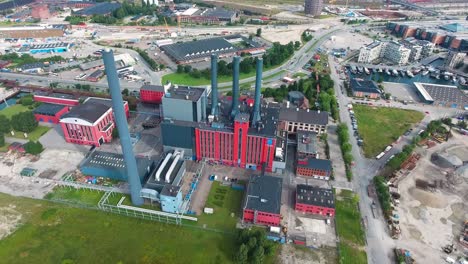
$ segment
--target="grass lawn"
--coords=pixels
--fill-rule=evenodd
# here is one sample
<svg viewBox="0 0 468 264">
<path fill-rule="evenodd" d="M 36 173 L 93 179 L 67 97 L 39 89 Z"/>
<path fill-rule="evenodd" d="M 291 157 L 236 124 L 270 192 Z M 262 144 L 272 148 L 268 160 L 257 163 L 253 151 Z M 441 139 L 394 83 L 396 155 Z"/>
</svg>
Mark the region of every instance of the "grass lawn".
<svg viewBox="0 0 468 264">
<path fill-rule="evenodd" d="M 308 76 L 308 74 L 300 72 L 295 73 L 293 74 L 293 78 L 295 78 L 300 77 L 300 78 Z"/>
<path fill-rule="evenodd" d="M 101 198 L 104 194 L 104 192 L 85 189 L 78 189 L 66 187 L 55 187 L 53 191 L 47 194 L 45 198 L 48 199 L 66 200 L 73 203 L 85 204 L 87 205 L 96 206 Z"/>
<path fill-rule="evenodd" d="M 363 264 L 367 263 L 367 256 L 365 251 L 363 250 L 357 250 L 353 247 L 349 245 L 346 243 L 340 242 L 339 245 L 340 259 L 339 263 L 342 264 Z"/>
<path fill-rule="evenodd" d="M 139 263 L 231 263 L 235 248 L 235 238 L 229 235 L 206 231 L 199 229 L 182 227 L 128 217 L 92 210 L 73 208 L 54 203 L 0 194 L 0 211 L 14 204 L 15 211 L 22 214 L 21 224 L 14 233 L 0 241 L 0 257 L 2 263 Z"/>
<path fill-rule="evenodd" d="M 389 145 L 393 142 L 414 124 L 420 122 L 424 116 L 422 113 L 417 111 L 383 107 L 374 107 L 359 105 L 354 105 L 353 109 L 358 122 L 358 130 L 364 141 L 363 151 L 366 157 L 370 158 L 374 157 L 385 149 L 385 147 Z"/>
<path fill-rule="evenodd" d="M 9 144 L 5 143 L 5 145 L 1 147 L 0 148 L 0 152 L 7 152 L 8 150 Z"/>
<path fill-rule="evenodd" d="M 32 111 L 26 106 L 24 106 L 20 104 L 14 104 L 16 105 L 12 105 L 0 111 L 0 115 L 4 115 L 5 116 L 9 119 L 14 115 L 21 112 Z"/>
<path fill-rule="evenodd" d="M 365 234 L 361 222 L 361 216 L 358 207 L 358 196 L 352 192 L 347 190 L 343 190 L 337 195 L 335 207 L 336 211 L 335 219 L 336 223 L 337 231 L 340 241 L 340 263 L 367 263 L 367 257 L 364 249 L 365 243 Z"/>
<path fill-rule="evenodd" d="M 46 133 L 51 129 L 50 127 L 42 126 L 38 126 L 37 128 L 32 131 L 32 132 L 27 134 L 28 136 L 29 137 L 25 138 L 23 132 L 21 132 L 15 131 L 15 135 L 13 136 L 9 133 L 5 134 L 6 136 L 21 139 L 28 139 L 33 141 L 37 141 L 40 137 Z"/>
<path fill-rule="evenodd" d="M 198 216 L 198 225 L 206 225 L 207 228 L 211 228 L 220 229 L 228 231 L 232 231 L 235 227 L 237 221 L 240 216 L 240 207 L 244 192 L 242 191 L 235 190 L 228 186 L 221 186 L 219 181 L 215 181 L 212 185 L 206 204 L 206 207 L 214 208 L 214 214 L 211 215 L 202 213 L 204 214 Z M 231 217 L 231 213 L 234 213 L 234 217 Z"/>
</svg>

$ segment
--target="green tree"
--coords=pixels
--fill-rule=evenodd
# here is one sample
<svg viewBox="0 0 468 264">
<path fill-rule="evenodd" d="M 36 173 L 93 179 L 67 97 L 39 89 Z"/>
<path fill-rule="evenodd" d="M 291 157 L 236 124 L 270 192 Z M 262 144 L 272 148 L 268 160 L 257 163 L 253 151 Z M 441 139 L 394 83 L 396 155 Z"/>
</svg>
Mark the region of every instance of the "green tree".
<svg viewBox="0 0 468 264">
<path fill-rule="evenodd" d="M 13 115 L 11 121 L 11 125 L 13 129 L 19 131 L 27 133 L 32 132 L 38 125 L 38 123 L 35 118 L 33 113 L 30 111 L 25 111 L 27 112 L 23 112 Z"/>
<path fill-rule="evenodd" d="M 178 66 L 177 64 L 177 73 L 183 73 L 184 71 L 184 67 L 183 66 L 179 64 Z"/>
<path fill-rule="evenodd" d="M 301 44 L 299 41 L 295 41 L 294 44 L 295 49 L 299 49 Z"/>
<path fill-rule="evenodd" d="M 0 115 L 0 134 L 4 134 L 10 132 L 11 126 L 10 120 L 5 116 L 4 115 Z"/>
<path fill-rule="evenodd" d="M 235 257 L 235 261 L 239 264 L 247 264 L 248 262 L 248 251 L 249 251 L 246 245 L 245 244 L 241 244 L 237 253 Z"/>
<path fill-rule="evenodd" d="M 254 264 L 263 264 L 264 260 L 264 248 L 260 246 L 259 246 L 253 251 L 252 256 L 251 263 Z"/>
<path fill-rule="evenodd" d="M 25 144 L 24 143 L 24 148 L 27 153 L 31 154 L 36 155 L 42 152 L 43 151 L 43 147 L 41 143 L 39 142 L 30 141 Z"/>
<path fill-rule="evenodd" d="M 348 152 L 343 155 L 343 159 L 346 164 L 351 164 L 352 160 L 353 162 L 353 157 L 351 153 Z"/>
<path fill-rule="evenodd" d="M 466 129 L 467 127 L 467 123 L 464 121 L 458 121 L 457 124 L 457 126 L 463 129 Z"/>
<path fill-rule="evenodd" d="M 192 68 L 190 65 L 185 65 L 184 68 L 184 73 L 188 73 L 191 72 Z"/>
<path fill-rule="evenodd" d="M 256 32 L 256 36 L 259 37 L 260 37 L 262 33 L 262 29 L 260 28 L 258 28 Z"/>
<path fill-rule="evenodd" d="M 122 89 L 122 95 L 127 96 L 129 96 L 129 91 L 126 87 L 123 91 Z"/>
<path fill-rule="evenodd" d="M 6 146 L 5 145 L 5 137 L 3 133 L 1 134 L 0 135 L 0 147 Z"/>
<path fill-rule="evenodd" d="M 248 241 L 247 246 L 249 249 L 249 251 L 252 250 L 257 247 L 257 241 L 256 237 L 250 237 L 250 239 Z"/>
<path fill-rule="evenodd" d="M 119 133 L 117 128 L 115 127 L 112 131 L 112 138 L 114 139 L 119 138 Z"/>
</svg>

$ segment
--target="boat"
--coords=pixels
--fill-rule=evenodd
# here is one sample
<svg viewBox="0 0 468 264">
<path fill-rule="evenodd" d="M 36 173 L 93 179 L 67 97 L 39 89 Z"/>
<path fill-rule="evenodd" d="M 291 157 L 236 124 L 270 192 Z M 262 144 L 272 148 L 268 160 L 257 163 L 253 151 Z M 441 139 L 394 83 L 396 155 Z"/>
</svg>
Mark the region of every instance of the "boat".
<svg viewBox="0 0 468 264">
<path fill-rule="evenodd" d="M 415 75 L 416 75 L 420 73 L 422 69 L 420 68 L 414 68 L 412 72 L 414 76 Z"/>
<path fill-rule="evenodd" d="M 388 75 L 391 75 L 390 71 L 388 70 L 390 69 L 385 69 L 385 73 Z"/>
<path fill-rule="evenodd" d="M 413 78 L 414 76 L 412 72 L 408 69 L 406 73 L 408 77 Z"/>
<path fill-rule="evenodd" d="M 354 65 L 350 66 L 350 69 L 351 73 L 356 74 L 357 73 L 357 69 L 356 66 L 352 66 Z"/>
<path fill-rule="evenodd" d="M 440 80 L 440 70 L 436 70 L 438 71 L 435 71 L 435 78 L 438 80 Z"/>
<path fill-rule="evenodd" d="M 428 70 L 424 70 L 423 72 L 422 70 L 422 75 L 424 76 L 430 73 L 429 72 Z"/>
<path fill-rule="evenodd" d="M 383 69 L 382 68 L 378 68 L 378 72 L 381 73 L 383 72 Z"/>
<path fill-rule="evenodd" d="M 430 66 L 429 65 L 428 70 L 430 73 L 437 71 L 436 70 L 434 67 Z"/>
<path fill-rule="evenodd" d="M 460 76 L 459 78 L 459 82 L 461 85 L 465 85 L 466 83 L 466 79 L 464 77 Z"/>
<path fill-rule="evenodd" d="M 364 72 L 368 75 L 370 75 L 370 72 L 368 68 L 366 67 L 364 67 Z"/>
<path fill-rule="evenodd" d="M 406 75 L 404 70 L 401 70 L 400 73 L 402 77 L 405 77 Z"/>
<path fill-rule="evenodd" d="M 393 69 L 392 72 L 394 76 L 397 76 L 398 75 L 398 71 L 395 69 Z"/>
<path fill-rule="evenodd" d="M 444 79 L 448 81 L 450 78 L 450 76 L 446 74 L 444 74 Z"/>
<path fill-rule="evenodd" d="M 455 75 L 453 76 L 452 77 L 452 82 L 455 83 L 456 83 L 456 81 L 457 79 Z"/>
<path fill-rule="evenodd" d="M 358 73 L 363 73 L 363 68 L 358 66 L 357 69 Z"/>
</svg>

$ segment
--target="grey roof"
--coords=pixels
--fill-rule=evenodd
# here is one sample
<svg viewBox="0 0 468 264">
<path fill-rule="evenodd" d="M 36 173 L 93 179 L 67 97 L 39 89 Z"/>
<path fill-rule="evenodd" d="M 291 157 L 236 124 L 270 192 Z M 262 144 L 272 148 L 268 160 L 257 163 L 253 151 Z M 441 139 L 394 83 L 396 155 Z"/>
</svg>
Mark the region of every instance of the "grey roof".
<svg viewBox="0 0 468 264">
<path fill-rule="evenodd" d="M 103 60 L 99 59 L 100 60 L 96 60 L 88 62 L 87 62 L 80 64 L 80 69 L 83 70 L 88 70 L 92 68 L 99 67 L 100 67 L 104 65 Z"/>
<path fill-rule="evenodd" d="M 121 7 L 121 3 L 109 2 L 100 2 L 102 3 L 97 3 L 96 5 L 85 8 L 76 12 L 77 15 L 83 15 L 87 16 L 94 15 L 104 15 L 108 14 Z"/>
<path fill-rule="evenodd" d="M 194 59 L 207 57 L 214 53 L 220 54 L 237 52 L 237 48 L 223 38 L 212 38 L 210 39 L 204 39 L 190 42 L 178 43 L 171 44 L 162 46 L 161 49 L 166 52 L 167 55 L 173 58 L 177 61 L 184 61 Z"/>
<path fill-rule="evenodd" d="M 264 212 L 276 214 L 280 213 L 281 204 L 282 184 L 282 179 L 277 177 L 267 176 L 252 175 L 249 180 L 246 196 L 243 208 L 248 209 Z"/>
<path fill-rule="evenodd" d="M 102 115 L 108 111 L 111 107 L 101 103 L 90 103 L 86 102 L 86 103 L 73 107 L 68 113 L 62 116 L 62 118 L 73 118 L 82 119 L 90 123 L 93 123 L 97 121 Z"/>
<path fill-rule="evenodd" d="M 54 104 L 44 103 L 40 105 L 35 109 L 33 111 L 34 114 L 39 114 L 44 115 L 53 116 L 63 109 L 64 108 L 68 106 Z"/>
<path fill-rule="evenodd" d="M 181 86 L 172 86 L 168 91 L 165 96 L 167 98 L 179 99 L 190 100 L 194 102 L 197 102 L 201 97 L 205 91 L 207 89 L 199 87 Z"/>
<path fill-rule="evenodd" d="M 112 108 L 112 100 L 108 98 L 90 97 L 89 97 L 83 102 L 88 103 L 93 103 L 106 105 L 107 107 Z M 124 105 L 128 102 L 124 101 Z"/>
<path fill-rule="evenodd" d="M 30 50 L 39 49 L 45 49 L 64 48 L 68 48 L 70 45 L 70 43 L 66 42 L 56 42 L 54 43 L 35 44 L 33 44 L 28 46 L 24 46 L 19 49 L 20 52 L 25 52 Z"/>
<path fill-rule="evenodd" d="M 328 172 L 331 172 L 332 168 L 331 161 L 329 160 L 324 159 L 320 159 L 308 158 L 308 160 L 307 164 L 303 165 L 301 164 L 297 164 L 298 167 L 310 168 L 313 169 L 324 170 Z"/>
<path fill-rule="evenodd" d="M 150 85 L 146 84 L 144 85 L 139 89 L 141 90 L 156 91 L 160 91 L 164 92 L 164 86 L 160 85 Z"/>
<path fill-rule="evenodd" d="M 298 130 L 297 133 L 297 152 L 299 153 L 312 154 L 316 154 L 317 152 L 317 133 L 310 131 Z"/>
<path fill-rule="evenodd" d="M 311 111 L 307 112 L 306 110 L 299 109 L 299 110 L 291 108 L 281 108 L 279 115 L 279 120 L 284 121 L 312 124 L 319 125 L 328 125 L 328 116 L 329 116 L 328 112 L 323 111 L 317 112 L 319 111 Z"/>
<path fill-rule="evenodd" d="M 329 208 L 335 208 L 334 195 L 331 189 L 320 188 L 315 186 L 300 184 L 296 185 L 296 203 L 300 203 L 305 204 L 317 206 Z"/>
<path fill-rule="evenodd" d="M 89 78 L 99 78 L 103 76 L 104 75 L 104 71 L 99 69 L 91 73 L 88 77 Z"/>
<path fill-rule="evenodd" d="M 87 173 L 94 171 L 97 169 L 105 170 L 108 175 L 111 178 L 119 180 L 127 180 L 127 175 L 125 162 L 122 154 L 108 152 L 98 151 L 94 151 L 89 155 L 87 156 L 81 164 L 80 169 L 88 168 Z M 141 183 L 148 174 L 147 167 L 152 167 L 153 161 L 146 158 L 142 158 L 136 157 L 137 167 Z M 95 176 L 101 176 L 105 177 L 107 175 L 92 175 Z"/>
<path fill-rule="evenodd" d="M 230 19 L 237 14 L 235 13 L 237 12 L 221 8 L 213 8 L 211 9 L 207 9 L 203 14 L 204 16 L 217 17 L 225 20 Z"/>
<path fill-rule="evenodd" d="M 172 197 L 176 197 L 179 191 L 180 191 L 180 187 L 178 186 L 170 185 L 168 184 L 164 186 L 160 194 L 161 195 L 169 196 Z"/>
<path fill-rule="evenodd" d="M 439 85 L 436 84 L 420 83 L 422 86 L 429 94 L 435 101 L 447 103 L 454 103 L 460 106 L 468 106 L 468 96 L 466 95 L 459 89 L 455 86 Z"/>
<path fill-rule="evenodd" d="M 38 91 L 34 93 L 34 95 L 47 97 L 51 97 L 65 99 L 76 99 L 74 95 L 70 94 L 60 93 L 55 92 L 51 93 L 42 91 Z"/>
<path fill-rule="evenodd" d="M 381 93 L 377 85 L 374 81 L 369 80 L 365 80 L 356 78 L 352 78 L 350 82 L 350 86 L 352 90 L 352 91 L 357 92 L 371 93 L 375 93 L 379 94 Z"/>
<path fill-rule="evenodd" d="M 30 4 L 34 2 L 34 0 L 12 0 L 14 1 L 9 1 L 1 3 L 0 4 L 0 11 L 17 8 L 18 7 Z"/>
<path fill-rule="evenodd" d="M 39 68 L 43 68 L 45 66 L 43 62 L 34 62 L 36 63 L 31 63 L 25 64 L 20 67 L 22 70 L 26 70 Z"/>
<path fill-rule="evenodd" d="M 249 116 L 250 118 L 249 114 L 245 113 L 239 113 L 236 115 L 234 120 L 237 122 L 249 122 Z"/>
</svg>

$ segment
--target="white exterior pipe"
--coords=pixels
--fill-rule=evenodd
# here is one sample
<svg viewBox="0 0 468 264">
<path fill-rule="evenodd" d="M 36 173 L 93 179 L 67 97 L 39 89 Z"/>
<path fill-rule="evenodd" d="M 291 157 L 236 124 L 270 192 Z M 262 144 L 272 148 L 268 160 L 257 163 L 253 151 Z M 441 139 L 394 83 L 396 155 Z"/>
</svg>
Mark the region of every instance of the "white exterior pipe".
<svg viewBox="0 0 468 264">
<path fill-rule="evenodd" d="M 158 169 L 155 175 L 155 179 L 156 181 L 160 181 L 160 175 L 165 166 L 172 156 L 172 153 L 169 153 L 165 158 L 161 165 Z"/>
</svg>

